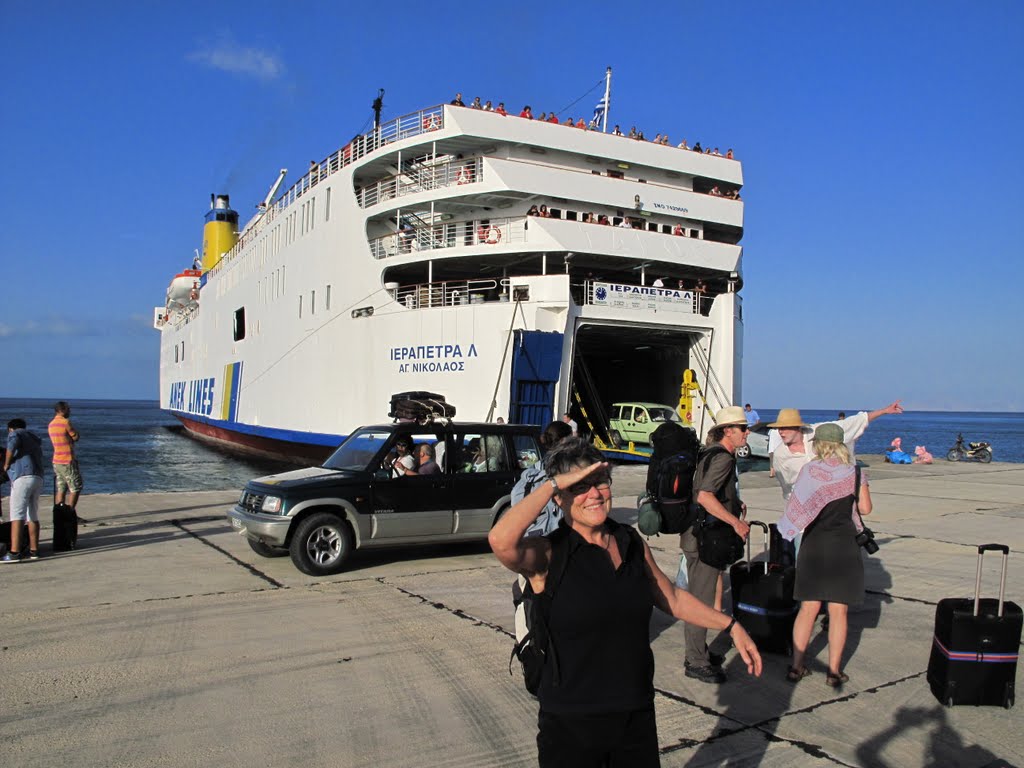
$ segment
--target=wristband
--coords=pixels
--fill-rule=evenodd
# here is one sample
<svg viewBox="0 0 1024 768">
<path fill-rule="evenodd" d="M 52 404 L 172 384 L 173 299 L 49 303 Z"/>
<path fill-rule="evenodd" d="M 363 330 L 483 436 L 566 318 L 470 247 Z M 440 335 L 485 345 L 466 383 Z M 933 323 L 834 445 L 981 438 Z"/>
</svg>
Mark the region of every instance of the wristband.
<svg viewBox="0 0 1024 768">
<path fill-rule="evenodd" d="M 727 634 L 729 634 L 734 625 L 737 623 L 737 619 L 734 617 L 732 617 L 730 622 L 724 631 Z"/>
<path fill-rule="evenodd" d="M 558 493 L 562 491 L 557 484 L 556 477 L 550 478 L 550 483 L 553 489 L 553 493 Z"/>
</svg>

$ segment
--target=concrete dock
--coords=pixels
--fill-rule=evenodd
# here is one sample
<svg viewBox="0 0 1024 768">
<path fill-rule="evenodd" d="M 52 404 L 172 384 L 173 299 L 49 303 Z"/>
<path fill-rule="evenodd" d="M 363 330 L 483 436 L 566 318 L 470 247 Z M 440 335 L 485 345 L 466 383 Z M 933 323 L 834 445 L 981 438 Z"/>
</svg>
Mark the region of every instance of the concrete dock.
<svg viewBox="0 0 1024 768">
<path fill-rule="evenodd" d="M 512 577 L 481 543 L 355 554 L 346 573 L 319 581 L 298 572 L 288 558 L 262 559 L 229 526 L 224 515 L 239 491 L 85 496 L 80 504 L 80 550 L 50 556 L 49 499 L 43 498 L 43 560 L 0 566 L 0 762 L 7 766 L 400 766 L 535 766 L 536 703 L 509 672 Z M 825 686 L 825 636 L 812 638 L 812 675 L 795 686 L 785 681 L 786 658 L 767 655 L 763 678 L 749 678 L 733 652 L 726 661 L 727 685 L 711 686 L 683 677 L 683 626 L 657 612 L 652 622 L 658 724 L 663 766 L 943 766 L 1024 766 L 1024 701 L 1012 709 L 939 706 L 925 680 L 936 601 L 973 592 L 977 544 L 1001 541 L 1012 548 L 1006 598 L 1024 603 L 1024 464 L 885 465 L 878 456 L 861 456 L 868 465 L 876 511 L 869 522 L 882 548 L 866 562 L 866 603 L 852 613 L 845 665 L 851 681 L 839 692 Z M 740 479 L 750 518 L 773 522 L 781 512 L 781 493 L 762 467 Z M 630 520 L 646 467 L 622 466 L 614 471 L 615 517 Z M 676 536 L 649 540 L 664 571 L 675 574 L 679 556 Z M 983 583 L 986 597 L 997 592 L 999 557 L 989 555 Z"/>
</svg>

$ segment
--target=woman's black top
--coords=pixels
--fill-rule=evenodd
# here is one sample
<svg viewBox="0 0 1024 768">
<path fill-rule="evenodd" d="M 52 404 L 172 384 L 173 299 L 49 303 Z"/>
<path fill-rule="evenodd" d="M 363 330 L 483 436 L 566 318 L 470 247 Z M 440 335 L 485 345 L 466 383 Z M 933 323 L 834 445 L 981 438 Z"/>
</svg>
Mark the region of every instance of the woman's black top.
<svg viewBox="0 0 1024 768">
<path fill-rule="evenodd" d="M 794 598 L 801 601 L 824 601 L 856 606 L 863 602 L 864 590 L 864 568 L 859 546 L 856 542 L 856 530 L 852 517 L 855 496 L 851 495 L 828 503 L 804 532 L 798 554 L 794 590 Z"/>
<path fill-rule="evenodd" d="M 546 663 L 538 695 L 541 711 L 567 714 L 624 712 L 653 707 L 654 690 L 653 686 L 654 660 L 650 645 L 649 624 L 654 603 L 650 581 L 645 570 L 643 543 L 635 530 L 609 519 L 606 524 L 618 545 L 623 564 L 615 571 L 608 552 L 602 547 L 588 543 L 574 530 L 568 528 L 567 565 L 549 605 L 548 626 L 558 664 Z"/>
</svg>

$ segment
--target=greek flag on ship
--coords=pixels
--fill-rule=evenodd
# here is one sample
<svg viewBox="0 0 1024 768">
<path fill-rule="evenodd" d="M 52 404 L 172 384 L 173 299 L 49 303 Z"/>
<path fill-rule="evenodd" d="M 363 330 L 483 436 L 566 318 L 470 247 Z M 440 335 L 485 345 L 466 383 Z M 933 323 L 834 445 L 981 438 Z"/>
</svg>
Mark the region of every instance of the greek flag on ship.
<svg viewBox="0 0 1024 768">
<path fill-rule="evenodd" d="M 595 108 L 594 115 L 590 123 L 590 128 L 595 129 L 601 129 L 603 122 L 604 114 L 607 109 L 608 105 L 604 96 L 602 96 Z M 610 101 L 610 97 L 609 95 L 608 101 Z"/>
</svg>

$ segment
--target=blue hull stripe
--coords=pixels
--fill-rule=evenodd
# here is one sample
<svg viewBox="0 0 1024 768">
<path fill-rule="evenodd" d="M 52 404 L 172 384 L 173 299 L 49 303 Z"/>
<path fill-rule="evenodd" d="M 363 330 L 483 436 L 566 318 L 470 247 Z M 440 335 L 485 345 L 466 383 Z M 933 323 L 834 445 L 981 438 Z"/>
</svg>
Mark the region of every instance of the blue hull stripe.
<svg viewBox="0 0 1024 768">
<path fill-rule="evenodd" d="M 286 442 L 322 447 L 336 447 L 341 444 L 346 436 L 327 433 L 306 432 L 251 425 L 215 419 L 178 410 L 168 409 L 172 413 L 179 415 L 183 418 L 206 424 L 229 431 L 247 435 L 251 435 Z"/>
</svg>

